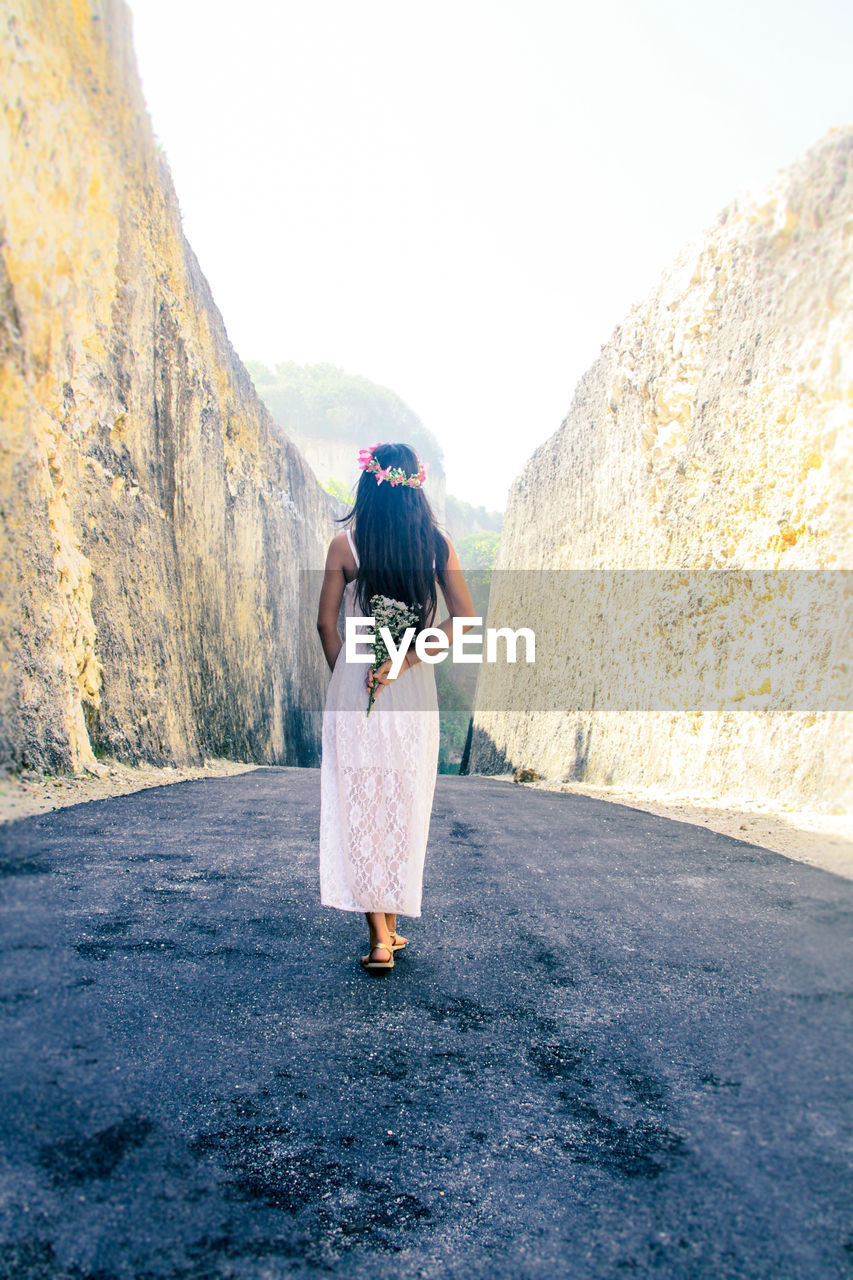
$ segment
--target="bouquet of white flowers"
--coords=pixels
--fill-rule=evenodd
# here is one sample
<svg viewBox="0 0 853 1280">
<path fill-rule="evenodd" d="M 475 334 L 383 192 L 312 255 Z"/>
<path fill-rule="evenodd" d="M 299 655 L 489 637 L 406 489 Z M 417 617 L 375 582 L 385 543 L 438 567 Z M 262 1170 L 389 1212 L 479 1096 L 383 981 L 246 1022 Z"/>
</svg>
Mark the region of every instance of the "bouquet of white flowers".
<svg viewBox="0 0 853 1280">
<path fill-rule="evenodd" d="M 374 621 L 373 659 L 370 670 L 374 672 L 392 656 L 381 634 L 383 627 L 387 629 L 395 646 L 399 644 L 408 628 L 417 628 L 419 620 L 417 612 L 408 605 L 380 594 L 376 594 L 370 598 L 371 617 Z M 367 714 L 368 716 L 375 700 L 375 686 L 371 686 Z"/>
</svg>

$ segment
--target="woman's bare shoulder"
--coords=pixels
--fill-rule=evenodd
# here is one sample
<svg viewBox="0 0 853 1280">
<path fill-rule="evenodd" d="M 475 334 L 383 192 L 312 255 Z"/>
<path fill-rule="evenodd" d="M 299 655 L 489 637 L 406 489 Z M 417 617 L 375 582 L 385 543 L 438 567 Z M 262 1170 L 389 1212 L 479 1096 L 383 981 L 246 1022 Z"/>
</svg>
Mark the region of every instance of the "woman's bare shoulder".
<svg viewBox="0 0 853 1280">
<path fill-rule="evenodd" d="M 328 568 L 339 568 L 343 570 L 347 578 L 353 578 L 357 573 L 356 563 L 346 530 L 334 534 L 329 545 L 326 562 Z"/>
<path fill-rule="evenodd" d="M 352 558 L 352 553 L 350 549 L 350 541 L 347 537 L 346 529 L 332 536 L 325 558 L 325 562 L 329 568 L 342 568 L 346 564 L 355 563 Z"/>
<path fill-rule="evenodd" d="M 459 567 L 458 557 L 450 537 L 444 530 L 438 530 L 446 545 L 448 553 L 448 567 Z"/>
</svg>

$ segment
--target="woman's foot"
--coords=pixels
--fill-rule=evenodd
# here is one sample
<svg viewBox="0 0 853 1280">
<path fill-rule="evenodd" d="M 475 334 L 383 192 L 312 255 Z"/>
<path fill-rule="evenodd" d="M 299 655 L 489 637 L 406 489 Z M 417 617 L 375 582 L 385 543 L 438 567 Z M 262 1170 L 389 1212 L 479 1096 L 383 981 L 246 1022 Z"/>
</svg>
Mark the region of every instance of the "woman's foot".
<svg viewBox="0 0 853 1280">
<path fill-rule="evenodd" d="M 387 942 L 379 940 L 371 942 L 368 954 L 361 957 L 361 963 L 364 968 L 375 970 L 389 969 L 394 967 L 394 953 L 390 938 Z"/>
<path fill-rule="evenodd" d="M 361 957 L 361 962 L 364 967 L 372 969 L 389 969 L 393 967 L 394 957 L 391 934 L 391 929 L 388 924 L 388 919 L 395 920 L 395 916 L 380 912 L 365 913 L 369 931 L 370 945 L 368 955 Z"/>
<path fill-rule="evenodd" d="M 385 913 L 385 920 L 391 943 L 395 951 L 403 948 L 407 945 L 409 940 L 400 934 L 396 933 L 396 915 L 392 913 Z"/>
</svg>

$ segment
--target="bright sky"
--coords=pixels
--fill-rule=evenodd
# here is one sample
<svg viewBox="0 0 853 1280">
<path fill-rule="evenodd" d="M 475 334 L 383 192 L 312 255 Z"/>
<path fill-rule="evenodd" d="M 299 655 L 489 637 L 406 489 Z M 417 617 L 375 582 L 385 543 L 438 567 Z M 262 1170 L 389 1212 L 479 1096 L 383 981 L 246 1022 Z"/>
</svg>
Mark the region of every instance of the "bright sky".
<svg viewBox="0 0 853 1280">
<path fill-rule="evenodd" d="M 449 491 L 474 503 L 503 508 L 508 487 L 530 453 L 560 426 L 578 380 L 627 311 L 650 290 L 662 269 L 740 193 L 763 183 L 831 128 L 853 119 L 853 6 L 843 0 L 506 0 L 361 0 L 228 0 L 131 0 L 137 53 L 153 125 L 169 159 L 189 237 L 242 359 L 332 363 L 395 389 L 444 445 Z"/>
</svg>

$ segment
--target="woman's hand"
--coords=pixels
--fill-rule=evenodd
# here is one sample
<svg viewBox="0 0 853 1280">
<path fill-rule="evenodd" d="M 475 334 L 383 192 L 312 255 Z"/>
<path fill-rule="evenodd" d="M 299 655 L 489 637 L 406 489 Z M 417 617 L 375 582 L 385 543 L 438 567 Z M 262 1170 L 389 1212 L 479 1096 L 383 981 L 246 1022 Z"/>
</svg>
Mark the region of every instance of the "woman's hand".
<svg viewBox="0 0 853 1280">
<path fill-rule="evenodd" d="M 366 686 L 369 690 L 374 688 L 374 701 L 390 680 L 391 658 L 384 661 L 376 670 L 369 669 L 366 678 Z M 401 671 L 409 668 L 408 652 Z"/>
<path fill-rule="evenodd" d="M 386 659 L 377 670 L 369 669 L 366 678 L 366 683 L 368 690 L 373 690 L 374 702 L 390 680 L 391 659 Z"/>
</svg>

